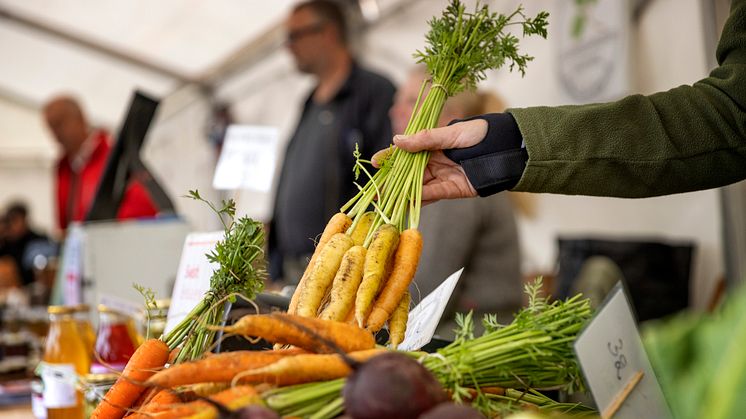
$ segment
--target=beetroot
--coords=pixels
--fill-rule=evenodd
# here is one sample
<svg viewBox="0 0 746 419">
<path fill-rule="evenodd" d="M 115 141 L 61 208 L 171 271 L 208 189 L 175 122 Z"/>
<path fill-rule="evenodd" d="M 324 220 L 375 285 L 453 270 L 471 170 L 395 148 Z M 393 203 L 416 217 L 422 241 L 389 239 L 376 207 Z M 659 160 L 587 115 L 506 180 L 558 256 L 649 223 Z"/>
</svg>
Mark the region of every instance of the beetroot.
<svg viewBox="0 0 746 419">
<path fill-rule="evenodd" d="M 415 418 L 427 410 L 449 399 L 437 379 L 426 369 L 416 361 L 405 355 L 393 352 L 377 356 L 359 366 L 348 379 L 343 390 L 345 413 L 355 419 L 408 419 Z"/>
<path fill-rule="evenodd" d="M 234 414 L 230 417 L 233 419 L 280 419 L 280 416 L 274 411 L 268 408 L 258 405 L 250 405 L 232 413 Z"/>
<path fill-rule="evenodd" d="M 470 406 L 460 405 L 453 403 L 442 403 L 427 411 L 423 414 L 419 416 L 419 419 L 485 419 L 485 417 L 477 410 Z"/>
</svg>

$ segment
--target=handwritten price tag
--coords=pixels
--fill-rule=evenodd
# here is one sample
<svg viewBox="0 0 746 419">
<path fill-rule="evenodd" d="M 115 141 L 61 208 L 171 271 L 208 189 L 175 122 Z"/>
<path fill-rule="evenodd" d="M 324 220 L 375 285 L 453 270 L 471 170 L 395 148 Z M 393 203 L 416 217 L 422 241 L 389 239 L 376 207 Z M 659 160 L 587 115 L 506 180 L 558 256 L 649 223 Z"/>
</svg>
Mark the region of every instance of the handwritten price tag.
<svg viewBox="0 0 746 419">
<path fill-rule="evenodd" d="M 225 139 L 215 173 L 213 181 L 213 185 L 216 189 L 223 190 L 248 189 L 261 192 L 270 192 L 274 175 L 278 152 L 279 136 L 277 128 L 264 126 L 230 125 L 227 130 Z"/>
<path fill-rule="evenodd" d="M 408 318 L 407 327 L 404 340 L 398 347 L 399 350 L 418 350 L 431 341 L 435 333 L 437 327 L 458 281 L 463 271 L 463 268 L 450 276 L 439 286 L 424 298 L 416 307 L 411 310 Z"/>
<path fill-rule="evenodd" d="M 666 419 L 672 417 L 644 349 L 630 305 L 622 284 L 618 283 L 588 326 L 581 333 L 574 344 L 574 348 L 584 375 L 603 418 L 627 419 L 654 418 Z"/>
<path fill-rule="evenodd" d="M 222 239 L 224 234 L 222 231 L 207 233 L 192 233 L 187 236 L 183 249 L 167 317 L 166 332 L 170 331 L 175 326 L 200 302 L 205 293 L 209 288 L 211 275 L 218 265 L 210 263 L 205 255 L 213 249 L 216 242 Z"/>
</svg>

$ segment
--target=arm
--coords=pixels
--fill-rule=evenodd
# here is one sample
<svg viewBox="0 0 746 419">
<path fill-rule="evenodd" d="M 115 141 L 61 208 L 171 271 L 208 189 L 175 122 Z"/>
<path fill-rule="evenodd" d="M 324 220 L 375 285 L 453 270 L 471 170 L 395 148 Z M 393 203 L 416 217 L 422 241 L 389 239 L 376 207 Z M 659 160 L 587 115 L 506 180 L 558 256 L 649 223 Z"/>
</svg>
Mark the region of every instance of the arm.
<svg viewBox="0 0 746 419">
<path fill-rule="evenodd" d="M 523 191 L 630 197 L 644 197 L 718 187 L 746 178 L 746 1 L 735 0 L 717 51 L 719 66 L 707 78 L 689 86 L 684 86 L 648 96 L 634 95 L 612 103 L 550 108 L 544 107 L 510 110 L 519 127 L 530 156 L 524 174 L 515 189 Z"/>
<path fill-rule="evenodd" d="M 406 137 L 396 136 L 395 143 L 406 151 L 434 150 L 426 172 L 423 201 L 491 194 L 513 186 L 519 191 L 627 197 L 643 197 L 684 192 L 721 186 L 746 178 L 746 0 L 734 0 L 717 52 L 719 66 L 709 77 L 694 84 L 647 96 L 634 95 L 613 103 L 555 107 L 539 107 L 509 110 L 507 114 L 495 114 Z M 519 142 L 526 144 L 527 160 L 517 160 Z"/>
</svg>

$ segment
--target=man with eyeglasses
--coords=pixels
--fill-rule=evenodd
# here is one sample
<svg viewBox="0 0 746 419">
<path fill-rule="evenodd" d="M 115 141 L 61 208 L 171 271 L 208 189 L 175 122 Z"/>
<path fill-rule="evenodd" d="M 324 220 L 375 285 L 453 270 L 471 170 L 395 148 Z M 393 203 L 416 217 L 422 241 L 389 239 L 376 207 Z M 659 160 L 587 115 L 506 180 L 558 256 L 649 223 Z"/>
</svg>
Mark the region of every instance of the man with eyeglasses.
<svg viewBox="0 0 746 419">
<path fill-rule="evenodd" d="M 355 61 L 348 45 L 347 24 L 343 10 L 339 4 L 328 0 L 313 0 L 296 5 L 286 22 L 287 34 L 286 46 L 293 57 L 298 70 L 315 77 L 316 85 L 303 105 L 303 111 L 294 134 L 289 141 L 276 195 L 273 221 L 270 227 L 270 272 L 273 279 L 293 284 L 299 280 L 314 249 L 313 239 L 321 233 L 328 219 L 355 193 L 353 166 L 355 162 L 353 154 L 357 146 L 363 157 L 370 158 L 375 151 L 389 144 L 392 134 L 388 111 L 392 104 L 395 88 L 386 78 L 362 68 Z"/>
</svg>

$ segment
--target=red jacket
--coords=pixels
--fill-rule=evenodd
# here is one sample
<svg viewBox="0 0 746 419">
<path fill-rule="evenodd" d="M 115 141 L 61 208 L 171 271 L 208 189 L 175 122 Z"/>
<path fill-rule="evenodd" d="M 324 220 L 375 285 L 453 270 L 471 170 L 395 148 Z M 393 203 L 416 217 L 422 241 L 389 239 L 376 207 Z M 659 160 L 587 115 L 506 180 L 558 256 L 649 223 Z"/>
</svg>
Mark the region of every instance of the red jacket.
<svg viewBox="0 0 746 419">
<path fill-rule="evenodd" d="M 104 171 L 111 148 L 108 134 L 100 130 L 92 133 L 93 150 L 77 176 L 73 171 L 67 155 L 58 162 L 57 171 L 57 204 L 58 224 L 61 229 L 65 230 L 70 221 L 82 221 L 90 208 L 96 193 L 99 181 Z M 142 185 L 136 182 L 130 182 L 126 190 L 117 214 L 117 219 L 123 219 L 155 216 L 157 211 L 146 190 Z M 77 177 L 75 190 L 72 202 L 69 201 L 75 176 Z"/>
</svg>

